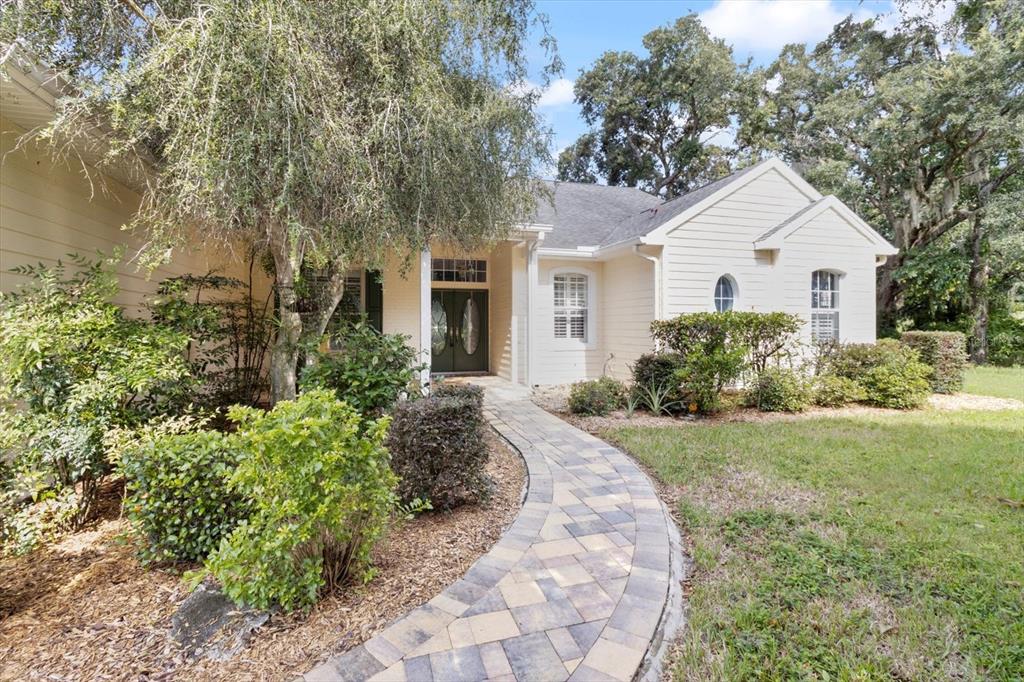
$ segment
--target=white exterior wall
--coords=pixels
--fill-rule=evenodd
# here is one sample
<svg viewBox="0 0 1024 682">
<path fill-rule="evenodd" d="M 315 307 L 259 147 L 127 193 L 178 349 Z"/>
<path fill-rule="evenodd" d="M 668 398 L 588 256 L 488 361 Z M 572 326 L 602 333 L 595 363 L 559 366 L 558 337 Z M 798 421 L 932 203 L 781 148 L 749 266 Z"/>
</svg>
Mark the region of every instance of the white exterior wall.
<svg viewBox="0 0 1024 682">
<path fill-rule="evenodd" d="M 390 259 L 382 270 L 383 311 L 382 322 L 383 332 L 390 334 L 401 334 L 409 337 L 409 345 L 415 348 L 421 347 L 421 287 L 419 258 L 414 256 L 406 268 L 401 267 L 406 264 L 397 257 Z"/>
<path fill-rule="evenodd" d="M 753 240 L 812 202 L 797 187 L 775 170 L 765 173 L 685 223 L 668 235 L 665 247 L 663 272 L 664 292 L 663 315 L 668 319 L 680 314 L 714 310 L 713 294 L 715 285 L 720 276 L 729 274 L 737 284 L 735 310 L 758 311 L 777 310 L 780 302 L 776 301 L 771 284 L 773 266 L 770 252 L 754 252 Z"/>
<path fill-rule="evenodd" d="M 200 247 L 176 251 L 171 261 L 148 274 L 129 261 L 136 255 L 143 241 L 120 228 L 131 220 L 140 203 L 139 195 L 114 179 L 106 178 L 105 192 L 97 185 L 94 189 L 80 171 L 54 162 L 47 149 L 31 145 L 19 151 L 12 151 L 18 139 L 25 131 L 10 120 L 0 118 L 0 282 L 0 291 L 9 292 L 30 280 L 11 271 L 15 266 L 36 264 L 55 265 L 58 259 L 68 262 L 67 254 L 76 253 L 95 260 L 100 252 L 109 257 L 117 247 L 125 247 L 125 257 L 117 268 L 120 290 L 114 302 L 124 307 L 129 314 L 138 315 L 146 298 L 156 293 L 159 283 L 168 277 L 190 273 L 200 275 L 212 271 L 246 280 L 248 276 L 247 263 L 238 255 Z M 257 295 L 261 301 L 269 293 L 269 282 L 258 266 L 254 273 Z"/>
<path fill-rule="evenodd" d="M 601 337 L 607 361 L 607 373 L 617 379 L 626 380 L 631 377 L 631 366 L 639 356 L 654 349 L 649 326 L 655 317 L 654 263 L 633 253 L 607 260 L 603 266 Z"/>
<path fill-rule="evenodd" d="M 502 243 L 495 248 L 490 255 L 488 279 L 489 290 L 489 316 L 490 320 L 489 335 L 490 356 L 489 360 L 490 372 L 507 380 L 512 380 L 512 364 L 513 342 L 512 336 L 513 292 L 512 253 L 514 247 L 509 243 Z"/>
<path fill-rule="evenodd" d="M 811 312 L 810 301 L 811 272 L 821 269 L 839 273 L 839 338 L 845 342 L 874 342 L 876 337 L 876 284 L 875 247 L 833 210 L 829 209 L 809 221 L 786 239 L 784 247 L 780 250 L 776 267 L 780 273 L 776 283 L 781 296 L 781 309 L 786 312 L 799 315 L 808 323 L 804 326 L 803 335 L 806 340 L 810 339 L 809 321 Z"/>
<path fill-rule="evenodd" d="M 586 260 L 542 258 L 539 263 L 538 278 L 534 289 L 536 297 L 533 306 L 533 320 L 535 327 L 533 338 L 534 346 L 531 350 L 534 354 L 532 383 L 542 385 L 570 383 L 600 376 L 606 359 L 601 332 L 605 310 L 601 303 L 603 291 L 602 277 L 603 263 Z M 554 338 L 553 301 L 553 275 L 568 272 L 584 274 L 589 277 L 589 313 L 587 341 Z"/>
</svg>

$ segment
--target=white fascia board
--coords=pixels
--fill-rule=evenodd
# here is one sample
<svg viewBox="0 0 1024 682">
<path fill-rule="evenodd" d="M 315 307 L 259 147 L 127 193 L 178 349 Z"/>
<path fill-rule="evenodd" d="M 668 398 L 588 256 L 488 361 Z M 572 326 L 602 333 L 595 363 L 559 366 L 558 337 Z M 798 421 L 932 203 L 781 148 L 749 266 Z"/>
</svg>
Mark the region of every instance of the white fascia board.
<svg viewBox="0 0 1024 682">
<path fill-rule="evenodd" d="M 668 234 L 700 213 L 744 187 L 763 175 L 774 170 L 781 174 L 812 202 L 820 200 L 823 196 L 783 161 L 773 158 L 758 164 L 741 177 L 729 183 L 713 194 L 702 200 L 643 236 L 642 243 L 664 245 Z"/>
<path fill-rule="evenodd" d="M 518 232 L 550 233 L 554 230 L 554 226 L 551 224 L 535 223 L 519 223 L 514 225 L 514 230 Z"/>
<path fill-rule="evenodd" d="M 544 258 L 583 259 L 593 259 L 598 252 L 596 247 L 563 248 L 551 247 L 539 247 L 537 253 L 538 256 Z"/>
<path fill-rule="evenodd" d="M 787 238 L 811 220 L 828 210 L 833 210 L 860 234 L 875 246 L 875 255 L 894 255 L 899 251 L 853 211 L 835 196 L 830 195 L 812 209 L 808 211 L 783 229 L 772 234 L 765 239 L 759 239 L 754 242 L 754 250 L 778 250 L 782 248 Z"/>
</svg>

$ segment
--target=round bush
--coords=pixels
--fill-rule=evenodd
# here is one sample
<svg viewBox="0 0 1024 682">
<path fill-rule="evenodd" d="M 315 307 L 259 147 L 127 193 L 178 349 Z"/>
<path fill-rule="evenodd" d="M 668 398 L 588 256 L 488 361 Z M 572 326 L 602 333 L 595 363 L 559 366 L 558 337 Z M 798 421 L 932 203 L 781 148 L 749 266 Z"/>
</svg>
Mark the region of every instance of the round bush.
<svg viewBox="0 0 1024 682">
<path fill-rule="evenodd" d="M 931 368 L 924 364 L 915 360 L 902 363 L 892 362 L 872 368 L 866 372 L 859 382 L 865 389 L 867 402 L 872 405 L 897 409 L 916 409 L 923 405 L 931 391 L 930 381 Z"/>
<path fill-rule="evenodd" d="M 640 356 L 632 368 L 633 390 L 643 396 L 649 395 L 653 392 L 665 392 L 665 402 L 683 405 L 683 397 L 677 373 L 683 365 L 683 359 L 678 353 L 650 353 Z"/>
<path fill-rule="evenodd" d="M 625 389 L 622 383 L 610 377 L 601 377 L 600 379 L 576 383 L 571 387 L 568 403 L 570 411 L 574 414 L 589 416 L 603 416 L 623 405 L 625 394 Z"/>
<path fill-rule="evenodd" d="M 792 370 L 781 368 L 769 367 L 762 371 L 757 377 L 748 392 L 748 403 L 762 411 L 771 412 L 781 411 L 788 412 L 799 412 L 805 410 L 810 403 L 811 393 L 810 387 L 806 379 L 800 374 Z"/>
<path fill-rule="evenodd" d="M 850 378 L 832 375 L 825 375 L 815 378 L 813 400 L 815 405 L 826 407 L 840 407 L 865 400 L 866 393 L 863 387 L 856 381 Z"/>
</svg>

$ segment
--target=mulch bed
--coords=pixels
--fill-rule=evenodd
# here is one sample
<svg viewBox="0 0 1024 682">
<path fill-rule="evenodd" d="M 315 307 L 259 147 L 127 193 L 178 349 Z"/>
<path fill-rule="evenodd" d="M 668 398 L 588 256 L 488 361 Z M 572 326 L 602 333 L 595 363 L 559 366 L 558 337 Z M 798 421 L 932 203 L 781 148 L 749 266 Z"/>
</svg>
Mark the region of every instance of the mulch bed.
<svg viewBox="0 0 1024 682">
<path fill-rule="evenodd" d="M 495 482 L 494 494 L 486 503 L 461 507 L 449 513 L 427 513 L 397 527 L 375 550 L 376 577 L 366 585 L 352 585 L 323 599 L 308 613 L 274 615 L 256 635 L 250 646 L 228 662 L 187 661 L 168 635 L 171 616 L 189 592 L 178 571 L 144 569 L 133 554 L 126 522 L 113 513 L 80 531 L 24 557 L 0 560 L 0 680 L 136 680 L 205 679 L 286 680 L 313 667 L 317 662 L 361 643 L 406 611 L 426 601 L 456 579 L 497 540 L 519 511 L 525 478 L 522 460 L 494 434 L 487 434 L 492 454 L 487 469 Z"/>
</svg>

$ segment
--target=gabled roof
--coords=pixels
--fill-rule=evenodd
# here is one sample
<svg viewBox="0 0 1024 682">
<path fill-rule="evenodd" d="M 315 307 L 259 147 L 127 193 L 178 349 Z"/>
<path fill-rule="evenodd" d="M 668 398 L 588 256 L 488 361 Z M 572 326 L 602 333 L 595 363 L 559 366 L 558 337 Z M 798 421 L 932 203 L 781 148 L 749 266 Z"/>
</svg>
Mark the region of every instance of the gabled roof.
<svg viewBox="0 0 1024 682">
<path fill-rule="evenodd" d="M 612 231 L 624 221 L 660 204 L 662 199 L 635 188 L 566 182 L 545 182 L 548 196 L 538 200 L 536 210 L 529 223 L 552 225 L 554 229 L 545 236 L 544 247 L 573 249 L 583 246 L 599 246 Z"/>
<path fill-rule="evenodd" d="M 829 210 L 833 210 L 853 228 L 875 247 L 875 255 L 894 255 L 899 251 L 881 235 L 836 197 L 830 194 L 810 204 L 755 239 L 753 245 L 755 249 L 772 250 L 782 248 L 787 238 L 812 219 Z"/>
</svg>

